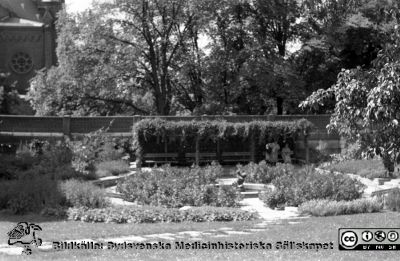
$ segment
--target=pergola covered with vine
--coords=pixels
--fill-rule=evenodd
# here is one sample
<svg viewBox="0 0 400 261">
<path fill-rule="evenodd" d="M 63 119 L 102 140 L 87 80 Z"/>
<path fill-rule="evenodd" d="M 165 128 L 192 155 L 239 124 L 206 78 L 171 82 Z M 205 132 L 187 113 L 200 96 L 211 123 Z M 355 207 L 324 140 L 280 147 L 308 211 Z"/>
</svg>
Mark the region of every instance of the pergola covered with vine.
<svg viewBox="0 0 400 261">
<path fill-rule="evenodd" d="M 200 158 L 202 143 L 211 143 L 215 144 L 218 158 L 222 152 L 220 146 L 221 142 L 228 142 L 233 139 L 241 139 L 241 148 L 246 148 L 250 156 L 249 160 L 254 162 L 256 159 L 256 148 L 268 142 L 283 140 L 295 140 L 302 136 L 305 141 L 313 126 L 310 122 L 304 119 L 296 121 L 267 121 L 257 120 L 246 122 L 229 122 L 225 120 L 206 120 L 176 121 L 157 118 L 153 119 L 144 119 L 134 124 L 133 129 L 133 148 L 136 153 L 137 164 L 140 166 L 143 160 L 143 156 L 149 149 L 150 141 L 156 140 L 156 143 L 163 143 L 162 151 L 158 151 L 159 153 L 176 152 L 185 144 L 193 148 L 195 153 L 195 162 L 198 166 Z"/>
</svg>

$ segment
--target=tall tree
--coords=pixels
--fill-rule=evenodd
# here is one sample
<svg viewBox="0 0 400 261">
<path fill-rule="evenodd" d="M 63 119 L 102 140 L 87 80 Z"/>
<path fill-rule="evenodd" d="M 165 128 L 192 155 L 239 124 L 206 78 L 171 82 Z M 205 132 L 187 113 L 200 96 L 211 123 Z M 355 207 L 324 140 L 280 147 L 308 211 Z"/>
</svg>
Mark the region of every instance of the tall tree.
<svg viewBox="0 0 400 261">
<path fill-rule="evenodd" d="M 118 0 L 116 6 L 110 8 L 117 11 L 116 16 L 121 17 L 113 19 L 114 24 L 120 26 L 122 30 L 111 38 L 123 47 L 131 47 L 140 50 L 137 57 L 132 57 L 132 62 L 136 63 L 144 82 L 152 91 L 156 101 L 156 109 L 157 113 L 165 115 L 170 114 L 174 85 L 174 70 L 180 67 L 178 63 L 181 55 L 185 52 L 184 47 L 189 38 L 192 37 L 196 30 L 195 28 L 196 22 L 200 17 L 194 1 L 174 0 L 175 1 L 152 0 L 133 1 L 123 0 Z"/>
<path fill-rule="evenodd" d="M 303 0 L 302 19 L 305 25 L 300 36 L 304 46 L 294 55 L 293 62 L 299 75 L 305 83 L 305 91 L 308 95 L 319 89 L 327 89 L 336 83 L 337 77 L 342 68 L 349 69 L 355 68 L 359 66 L 366 69 L 372 67 L 372 61 L 376 58 L 378 53 L 384 46 L 393 24 L 394 20 L 390 14 L 392 10 L 396 9 L 397 1 L 355 0 L 350 1 L 344 0 Z M 314 113 L 328 113 L 332 111 L 335 104 L 335 99 L 325 101 L 323 106 L 314 107 Z"/>
<path fill-rule="evenodd" d="M 367 153 L 383 156 L 382 157 L 386 168 L 392 170 L 394 161 L 399 162 L 400 158 L 399 142 L 400 140 L 400 114 L 398 109 L 400 106 L 400 53 L 399 49 L 400 41 L 400 32 L 397 25 L 400 19 L 398 6 L 392 6 L 389 13 L 395 23 L 391 23 L 393 27 L 387 28 L 388 37 L 385 38 L 385 42 L 382 49 L 378 53 L 377 57 L 373 60 L 370 67 L 359 67 L 351 69 L 343 69 L 339 75 L 336 84 L 326 90 L 321 89 L 315 92 L 300 104 L 303 108 L 313 109 L 325 104 L 327 100 L 334 99 L 335 103 L 333 113 L 328 128 L 335 131 L 353 141 L 359 141 Z"/>
<path fill-rule="evenodd" d="M 57 52 L 59 65 L 48 70 L 39 71 L 33 80 L 28 94 L 38 115 L 66 114 L 83 115 L 145 114 L 152 113 L 152 98 L 151 93 L 140 85 L 136 72 L 137 68 L 127 57 L 136 56 L 137 49 L 119 48 L 111 37 L 114 33 L 113 23 L 107 18 L 105 10 L 97 6 L 95 9 L 75 16 L 64 13 L 60 14 L 57 25 L 58 31 L 58 41 Z"/>
<path fill-rule="evenodd" d="M 59 20 L 58 56 L 60 61 L 59 66 L 47 72 L 42 72 L 33 80 L 30 96 L 37 110 L 42 113 L 50 113 L 56 111 L 64 113 L 93 114 L 116 114 L 125 112 L 146 114 L 153 113 L 163 115 L 170 114 L 173 97 L 181 95 L 182 82 L 178 81 L 179 77 L 178 72 L 185 69 L 184 64 L 196 50 L 196 46 L 189 46 L 190 42 L 198 36 L 198 25 L 201 17 L 200 10 L 195 1 L 176 0 L 172 1 L 154 0 L 145 0 L 137 1 L 119 0 L 114 3 L 101 4 L 85 14 L 75 17 L 64 14 Z M 196 86 L 199 81 L 195 76 L 193 69 L 183 74 L 187 76 L 194 75 L 191 79 L 193 91 L 184 86 L 184 92 L 197 94 L 197 100 L 201 103 L 201 94 Z M 43 93 L 47 94 L 54 86 L 60 90 L 49 97 L 44 97 Z"/>
<path fill-rule="evenodd" d="M 248 5 L 252 14 L 252 25 L 251 29 L 253 34 L 263 51 L 265 59 L 271 59 L 271 51 L 274 59 L 274 67 L 275 85 L 270 92 L 271 96 L 276 99 L 277 114 L 282 114 L 284 101 L 287 97 L 299 90 L 302 85 L 296 85 L 299 81 L 295 79 L 296 76 L 292 67 L 286 60 L 287 54 L 288 42 L 298 37 L 299 32 L 298 19 L 300 18 L 301 10 L 298 1 L 288 0 L 254 0 Z M 271 50 L 271 40 L 273 45 Z"/>
</svg>

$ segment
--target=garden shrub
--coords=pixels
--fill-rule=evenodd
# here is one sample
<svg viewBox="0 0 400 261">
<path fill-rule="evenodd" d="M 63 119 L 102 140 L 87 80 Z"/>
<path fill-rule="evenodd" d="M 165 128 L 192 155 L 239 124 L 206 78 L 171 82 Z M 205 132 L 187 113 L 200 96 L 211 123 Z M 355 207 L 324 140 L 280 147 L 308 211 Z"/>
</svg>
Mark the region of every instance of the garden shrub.
<svg viewBox="0 0 400 261">
<path fill-rule="evenodd" d="M 343 215 L 365 213 L 369 213 L 380 212 L 383 208 L 383 204 L 377 200 L 363 198 L 351 201 L 344 201 L 320 200 L 313 200 L 305 202 L 299 206 L 299 213 L 315 216 L 330 216 Z"/>
<path fill-rule="evenodd" d="M 70 164 L 61 165 L 53 164 L 48 161 L 44 160 L 37 164 L 33 166 L 29 169 L 24 171 L 17 171 L 15 176 L 19 179 L 23 179 L 38 176 L 47 176 L 54 180 L 64 180 L 73 178 L 77 178 L 88 179 L 93 177 L 91 176 L 84 176 L 80 173 L 75 170 Z"/>
<path fill-rule="evenodd" d="M 18 179 L 9 184 L 10 186 L 8 192 L 10 196 L 8 201 L 7 206 L 13 213 L 18 214 L 23 214 L 27 212 L 40 212 L 43 208 L 48 207 L 56 207 L 63 203 L 63 196 L 60 192 L 58 186 L 57 181 L 53 179 L 47 175 L 37 175 Z"/>
<path fill-rule="evenodd" d="M 67 143 L 63 141 L 58 141 L 54 143 L 50 143 L 42 152 L 41 160 L 51 164 L 54 166 L 59 166 L 70 165 L 72 161 L 73 155 L 68 143 Z"/>
<path fill-rule="evenodd" d="M 272 189 L 271 188 L 267 188 L 266 190 L 260 192 L 259 195 L 260 200 L 264 202 L 266 204 L 271 208 L 276 208 L 276 207 L 284 205 L 286 202 L 286 201 L 283 189 L 276 192 Z"/>
<path fill-rule="evenodd" d="M 217 201 L 215 205 L 215 206 L 220 207 L 239 207 L 238 202 L 242 199 L 241 196 L 240 191 L 236 188 L 238 187 L 228 185 L 224 185 L 218 187 Z M 212 206 L 214 205 L 212 204 L 208 204 Z"/>
<path fill-rule="evenodd" d="M 400 211 L 400 189 L 393 191 L 391 191 L 387 196 L 385 202 L 386 208 L 392 211 Z"/>
<path fill-rule="evenodd" d="M 321 150 L 317 148 L 310 147 L 309 150 L 309 161 L 314 164 L 320 164 L 322 163 L 331 161 L 332 159 L 331 155 L 325 150 L 323 149 Z"/>
<path fill-rule="evenodd" d="M 76 207 L 101 208 L 106 207 L 110 204 L 106 198 L 106 194 L 104 190 L 94 185 L 90 182 L 86 182 L 72 179 L 61 183 L 61 190 L 64 195 L 66 199 L 66 203 L 71 206 Z"/>
<path fill-rule="evenodd" d="M 88 175 L 94 173 L 97 154 L 100 152 L 100 148 L 103 143 L 104 137 L 100 133 L 104 130 L 99 130 L 99 131 L 85 135 L 82 140 L 70 141 L 70 146 L 73 153 L 72 164 L 75 170 L 83 174 Z"/>
<path fill-rule="evenodd" d="M 8 203 L 11 198 L 12 198 L 13 194 L 13 193 L 12 189 L 15 182 L 16 181 L 10 181 L 6 180 L 8 181 L 1 181 L 0 184 L 0 209 L 5 209 L 8 207 Z"/>
<path fill-rule="evenodd" d="M 96 163 L 95 167 L 96 169 L 95 175 L 98 178 L 116 175 L 122 174 L 126 173 L 130 171 L 130 168 L 129 163 L 123 160 L 110 160 L 112 161 L 107 161 Z"/>
<path fill-rule="evenodd" d="M 22 145 L 18 151 L 17 149 L 17 155 L 22 151 L 27 151 L 25 152 L 30 153 L 34 156 L 37 156 L 42 155 L 45 150 L 50 146 L 50 144 L 47 140 L 32 139 L 28 144 L 24 145 Z"/>
<path fill-rule="evenodd" d="M 16 164 L 16 160 L 15 156 L 11 155 L 6 155 L 0 154 L 0 180 L 8 180 L 15 179 L 16 177 L 17 168 Z"/>
<path fill-rule="evenodd" d="M 111 207 L 103 209 L 71 208 L 67 211 L 68 219 L 77 221 L 92 222 L 121 223 L 144 223 L 175 222 L 183 222 L 187 221 L 196 222 L 210 222 L 219 221 L 223 222 L 230 221 L 244 221 L 253 220 L 257 218 L 256 214 L 233 208 L 200 207 L 191 208 L 186 210 L 173 209 L 169 208 L 151 207 Z"/>
<path fill-rule="evenodd" d="M 109 205 L 104 191 L 89 182 L 85 182 L 71 179 L 63 182 L 60 184 L 58 175 L 52 175 L 40 172 L 40 169 L 34 167 L 33 171 L 27 171 L 20 175 L 18 179 L 0 183 L 0 209 L 9 209 L 16 214 L 23 214 L 29 212 L 43 212 L 47 214 L 57 211 L 64 205 L 75 206 L 79 207 L 82 206 L 96 208 L 105 207 Z"/>
<path fill-rule="evenodd" d="M 16 156 L 19 157 L 31 156 L 34 157 L 35 155 L 35 151 L 32 150 L 28 143 L 23 143 L 21 142 L 18 147 L 16 151 Z"/>
<path fill-rule="evenodd" d="M 279 176 L 284 175 L 289 171 L 293 171 L 294 169 L 293 165 L 289 164 L 283 164 L 279 163 L 275 166 L 268 165 L 265 161 L 261 161 L 261 162 L 257 164 L 252 162 L 244 166 L 240 165 L 241 164 L 237 165 L 237 169 L 246 174 L 245 182 L 258 183 L 268 184 L 272 182 L 272 180 Z"/>
<path fill-rule="evenodd" d="M 56 167 L 53 169 L 54 179 L 59 180 L 77 179 L 81 179 L 85 180 L 90 179 L 94 179 L 94 177 L 92 176 L 82 176 L 82 174 L 78 172 L 69 164 L 70 165 L 65 165 Z"/>
<path fill-rule="evenodd" d="M 49 175 L 54 179 L 66 179 L 82 176 L 71 167 L 72 153 L 65 142 L 48 143 L 48 141 L 45 146 L 40 147 L 40 153 L 19 153 L 16 155 L 0 155 L 0 179 L 17 179 L 22 176 Z M 25 147 L 31 146 L 29 144 Z"/>
<path fill-rule="evenodd" d="M 362 145 L 360 141 L 354 141 L 356 142 L 347 143 L 345 148 L 342 150 L 340 154 L 333 155 L 336 162 L 346 161 L 353 160 L 360 160 L 364 158 L 363 155 L 364 153 L 365 155 L 366 148 L 362 148 Z"/>
<path fill-rule="evenodd" d="M 97 156 L 97 160 L 101 162 L 102 161 L 114 161 L 121 160 L 124 155 L 124 149 L 122 148 L 118 148 L 117 145 L 110 141 L 106 141 L 104 145 L 102 145 L 100 150 Z"/>
<path fill-rule="evenodd" d="M 106 135 L 108 128 L 103 128 L 98 130 L 84 135 L 80 139 L 73 141 L 69 141 L 69 146 L 73 152 L 72 165 L 76 170 L 86 175 L 89 175 L 94 173 L 96 169 L 95 168 L 96 163 L 100 162 L 117 160 L 121 160 L 125 152 L 126 143 L 129 139 L 123 140 L 125 139 L 118 140 Z"/>
<path fill-rule="evenodd" d="M 39 163 L 40 161 L 37 157 L 30 155 L 32 154 L 28 154 L 22 153 L 24 154 L 14 155 L 8 155 L 0 154 L 0 180 L 3 179 L 8 180 L 17 178 L 17 172 L 22 171 L 24 171 L 30 169 L 35 165 Z"/>
<path fill-rule="evenodd" d="M 209 205 L 222 206 L 235 206 L 233 202 L 237 202 L 240 198 L 240 194 L 235 187 L 228 188 L 224 187 L 219 188 L 214 186 L 217 178 L 223 174 L 222 166 L 214 164 L 204 167 L 178 168 L 166 166 L 160 169 L 154 169 L 150 172 L 139 172 L 134 174 L 119 182 L 116 189 L 122 194 L 126 200 L 154 206 L 179 207 L 188 205 L 193 206 Z"/>
<path fill-rule="evenodd" d="M 272 183 L 276 189 L 267 196 L 269 197 L 263 197 L 265 204 L 271 204 L 271 208 L 277 204 L 273 202 L 279 202 L 284 201 L 285 205 L 297 206 L 303 203 L 303 202 L 315 199 L 326 199 L 340 201 L 344 200 L 348 201 L 357 199 L 361 197 L 365 186 L 359 181 L 344 174 L 322 173 L 317 171 L 311 167 L 306 167 L 301 169 L 285 172 L 285 174 L 277 177 L 272 181 Z"/>
</svg>

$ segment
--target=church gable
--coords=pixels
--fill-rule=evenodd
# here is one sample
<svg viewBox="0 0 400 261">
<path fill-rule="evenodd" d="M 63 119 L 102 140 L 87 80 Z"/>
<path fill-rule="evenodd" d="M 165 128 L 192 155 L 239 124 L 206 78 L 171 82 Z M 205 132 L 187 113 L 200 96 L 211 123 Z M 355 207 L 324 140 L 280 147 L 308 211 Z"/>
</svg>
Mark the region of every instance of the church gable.
<svg viewBox="0 0 400 261">
<path fill-rule="evenodd" d="M 25 19 L 30 20 L 36 21 L 40 21 L 40 16 L 39 11 L 36 5 L 36 1 L 28 0 L 0 0 L 0 6 L 7 10 L 14 16 Z"/>
<path fill-rule="evenodd" d="M 64 0 L 0 0 L 0 72 L 10 72 L 10 76 L 8 79 L 11 83 L 17 81 L 17 88 L 20 93 L 25 93 L 29 86 L 29 80 L 35 75 L 35 71 L 45 67 L 50 67 L 56 63 L 55 48 L 55 42 L 56 36 L 54 22 L 55 13 L 63 7 Z"/>
</svg>

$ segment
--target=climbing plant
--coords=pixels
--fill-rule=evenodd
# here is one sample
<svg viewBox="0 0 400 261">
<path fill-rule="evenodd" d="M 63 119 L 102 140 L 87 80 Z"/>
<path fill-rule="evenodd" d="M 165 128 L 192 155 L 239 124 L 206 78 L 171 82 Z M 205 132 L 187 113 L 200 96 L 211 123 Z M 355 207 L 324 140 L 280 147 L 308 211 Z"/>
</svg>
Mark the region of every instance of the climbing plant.
<svg viewBox="0 0 400 261">
<path fill-rule="evenodd" d="M 181 121 L 171 121 L 158 118 L 152 119 L 144 119 L 134 124 L 133 129 L 133 148 L 136 152 L 136 157 L 141 157 L 143 152 L 144 144 L 154 137 L 163 142 L 168 142 L 178 138 L 182 144 L 193 142 L 194 137 L 196 141 L 207 140 L 215 141 L 220 140 L 227 140 L 233 137 L 238 137 L 244 140 L 250 140 L 262 144 L 268 140 L 278 140 L 279 138 L 288 139 L 296 139 L 299 134 L 306 135 L 310 132 L 313 127 L 312 123 L 304 119 L 296 121 L 266 121 L 258 120 L 246 122 L 228 122 L 225 120 L 203 120 Z"/>
</svg>

